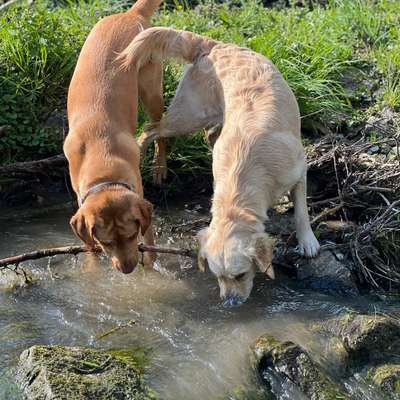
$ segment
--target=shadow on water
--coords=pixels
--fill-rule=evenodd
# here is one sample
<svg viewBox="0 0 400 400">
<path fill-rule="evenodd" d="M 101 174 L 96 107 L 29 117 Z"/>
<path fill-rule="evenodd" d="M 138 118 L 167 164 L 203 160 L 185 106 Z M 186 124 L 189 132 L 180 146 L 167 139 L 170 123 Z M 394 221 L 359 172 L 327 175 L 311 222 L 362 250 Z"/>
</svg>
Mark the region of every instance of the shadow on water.
<svg viewBox="0 0 400 400">
<path fill-rule="evenodd" d="M 295 282 L 285 281 L 270 283 L 261 275 L 257 277 L 251 299 L 240 308 L 226 310 L 220 304 L 216 280 L 208 273 L 200 274 L 191 260 L 167 255 L 158 257 L 158 272 L 139 268 L 129 275 L 123 275 L 113 269 L 106 258 L 86 254 L 78 256 L 58 256 L 50 260 L 43 259 L 27 264 L 34 278 L 34 285 L 22 288 L 13 288 L 8 273 L 0 277 L 0 399 L 19 399 L 19 394 L 12 382 L 12 371 L 22 350 L 34 344 L 60 344 L 74 346 L 92 346 L 104 348 L 142 347 L 151 360 L 146 370 L 146 379 L 160 394 L 163 399 L 227 399 L 234 388 L 239 385 L 254 389 L 254 376 L 249 364 L 249 346 L 257 336 L 267 331 L 282 340 L 292 340 L 304 347 L 330 371 L 335 371 L 334 362 L 324 355 L 324 344 L 308 329 L 311 322 L 327 318 L 349 309 L 374 311 L 387 309 L 391 305 L 361 297 L 357 299 L 336 298 L 311 291 L 297 290 Z M 1 220 L 0 257 L 38 248 L 64 245 L 76 241 L 69 229 L 68 221 L 71 213 L 65 210 L 35 217 L 14 218 L 8 221 Z M 158 242 L 166 245 L 183 246 L 194 245 L 193 233 L 171 232 L 171 227 L 205 216 L 195 211 L 177 211 L 169 209 L 167 219 L 166 212 L 160 212 L 156 219 Z M 303 396 L 284 382 L 277 382 L 277 391 L 282 399 L 302 400 Z M 126 327 L 101 339 L 96 339 L 100 334 L 133 319 L 138 322 L 131 327 Z M 356 381 L 348 381 L 349 388 L 360 386 Z M 367 394 L 364 398 L 380 399 Z"/>
</svg>

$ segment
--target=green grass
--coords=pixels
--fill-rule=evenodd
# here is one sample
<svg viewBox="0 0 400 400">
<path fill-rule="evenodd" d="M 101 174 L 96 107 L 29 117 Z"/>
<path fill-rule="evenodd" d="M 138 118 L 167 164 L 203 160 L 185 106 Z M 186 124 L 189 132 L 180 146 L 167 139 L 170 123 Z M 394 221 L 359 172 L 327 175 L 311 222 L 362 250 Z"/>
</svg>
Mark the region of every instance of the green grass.
<svg viewBox="0 0 400 400">
<path fill-rule="evenodd" d="M 176 2 L 174 10 L 163 8 L 158 16 L 154 18 L 153 24 L 186 29 L 227 42 L 232 42 L 248 47 L 269 57 L 278 67 L 296 94 L 302 114 L 304 128 L 322 134 L 324 126 L 337 126 L 360 115 L 360 105 L 364 110 L 389 106 L 398 110 L 400 106 L 400 2 L 392 0 L 334 0 L 325 8 L 316 7 L 311 11 L 305 8 L 265 9 L 254 0 L 244 1 L 241 7 L 204 3 L 193 9 L 189 9 L 186 2 Z M 0 14 L 0 125 L 11 125 L 11 131 L 0 138 L 0 163 L 4 163 L 44 156 L 61 151 L 62 138 L 58 132 L 44 123 L 53 110 L 65 108 L 66 91 L 79 51 L 88 32 L 101 16 L 122 10 L 128 3 L 109 2 L 105 0 L 67 2 L 57 6 L 43 0 L 38 0 L 32 8 L 15 6 Z M 210 172 L 209 163 L 210 155 L 201 137 L 177 139 L 171 146 L 171 158 L 175 173 L 194 175 Z M 165 67 L 165 94 L 168 99 L 172 97 L 181 72 L 181 67 L 171 63 Z M 361 98 L 365 90 L 365 81 L 372 81 L 378 89 L 373 104 L 363 104 Z M 139 130 L 146 119 L 142 111 L 139 117 Z M 150 177 L 148 163 L 144 170 L 145 180 Z"/>
</svg>

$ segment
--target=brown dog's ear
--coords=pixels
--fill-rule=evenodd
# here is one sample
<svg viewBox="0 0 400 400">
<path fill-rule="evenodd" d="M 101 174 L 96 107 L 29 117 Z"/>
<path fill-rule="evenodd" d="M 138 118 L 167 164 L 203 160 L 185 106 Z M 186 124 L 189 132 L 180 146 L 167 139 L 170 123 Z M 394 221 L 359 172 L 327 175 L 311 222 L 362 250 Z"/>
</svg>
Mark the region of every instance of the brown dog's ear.
<svg viewBox="0 0 400 400">
<path fill-rule="evenodd" d="M 274 269 L 272 263 L 273 253 L 273 249 L 275 244 L 275 240 L 270 238 L 265 232 L 260 234 L 254 234 L 252 238 L 251 247 L 251 255 L 261 272 L 264 272 L 271 279 L 275 279 L 275 274 Z"/>
<path fill-rule="evenodd" d="M 82 214 L 80 210 L 70 219 L 70 225 L 76 235 L 91 249 L 95 247 L 95 242 L 93 237 L 94 223 L 91 218 L 85 218 Z"/>
<path fill-rule="evenodd" d="M 144 235 L 151 224 L 153 207 L 152 204 L 147 201 L 143 199 L 140 199 L 138 203 L 138 213 L 134 213 L 135 217 L 139 220 L 139 222 L 141 229 L 141 234 Z"/>
</svg>

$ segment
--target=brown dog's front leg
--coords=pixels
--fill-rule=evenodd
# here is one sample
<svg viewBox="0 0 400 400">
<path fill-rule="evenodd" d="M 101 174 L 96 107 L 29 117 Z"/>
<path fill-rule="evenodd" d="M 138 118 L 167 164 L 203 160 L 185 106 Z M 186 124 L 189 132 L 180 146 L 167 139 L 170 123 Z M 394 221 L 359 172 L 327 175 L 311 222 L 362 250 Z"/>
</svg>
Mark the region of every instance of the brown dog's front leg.
<svg viewBox="0 0 400 400">
<path fill-rule="evenodd" d="M 145 252 L 143 258 L 143 262 L 144 266 L 148 268 L 152 268 L 154 263 L 157 258 L 156 253 L 154 252 Z M 150 246 L 154 246 L 154 239 L 153 230 L 152 226 L 150 226 L 144 235 L 143 240 L 144 244 Z"/>
<path fill-rule="evenodd" d="M 158 185 L 160 185 L 166 180 L 167 176 L 166 152 L 167 142 L 166 138 L 158 138 L 155 143 L 155 149 L 153 161 L 153 182 Z"/>
</svg>

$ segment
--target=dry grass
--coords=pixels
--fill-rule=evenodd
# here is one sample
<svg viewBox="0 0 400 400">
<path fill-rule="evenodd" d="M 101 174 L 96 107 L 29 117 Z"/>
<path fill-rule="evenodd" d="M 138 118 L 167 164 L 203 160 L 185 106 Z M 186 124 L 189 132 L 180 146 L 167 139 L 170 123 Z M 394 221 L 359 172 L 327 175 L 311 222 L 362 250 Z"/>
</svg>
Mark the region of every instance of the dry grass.
<svg viewBox="0 0 400 400">
<path fill-rule="evenodd" d="M 340 239 L 341 244 L 346 244 L 359 273 L 364 280 L 375 287 L 391 287 L 400 285 L 400 202 L 398 195 L 400 188 L 400 135 L 399 122 L 394 112 L 389 118 L 383 117 L 384 123 L 378 118 L 371 119 L 356 136 L 351 138 L 333 134 L 308 147 L 310 177 L 318 175 L 318 188 L 311 203 L 314 212 L 319 213 L 315 220 L 330 219 L 338 219 L 352 229 L 343 234 Z"/>
</svg>

